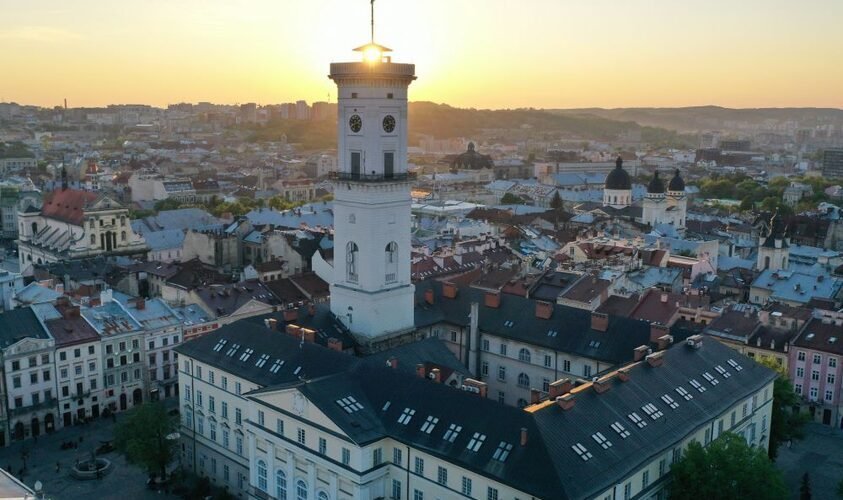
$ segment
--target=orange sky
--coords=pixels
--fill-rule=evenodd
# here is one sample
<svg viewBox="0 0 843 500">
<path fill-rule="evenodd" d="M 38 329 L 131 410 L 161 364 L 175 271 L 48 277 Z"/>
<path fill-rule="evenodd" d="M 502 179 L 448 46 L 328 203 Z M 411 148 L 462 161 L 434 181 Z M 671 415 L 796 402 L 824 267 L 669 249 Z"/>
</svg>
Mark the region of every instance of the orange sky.
<svg viewBox="0 0 843 500">
<path fill-rule="evenodd" d="M 419 79 L 411 88 L 411 100 L 429 100 L 464 107 L 599 107 L 717 105 L 733 107 L 777 107 L 794 106 L 843 107 L 843 29 L 843 1 L 837 0 L 524 0 L 376 0 L 376 40 L 394 49 L 394 61 L 416 62 Z M 67 98 L 70 106 L 96 106 L 114 103 L 144 103 L 162 106 L 173 102 L 270 103 L 334 99 L 334 86 L 326 77 L 329 62 L 356 58 L 350 49 L 368 41 L 368 0 L 34 0 L 28 1 L 0 0 L 3 22 L 0 28 L 0 100 L 51 106 Z"/>
</svg>

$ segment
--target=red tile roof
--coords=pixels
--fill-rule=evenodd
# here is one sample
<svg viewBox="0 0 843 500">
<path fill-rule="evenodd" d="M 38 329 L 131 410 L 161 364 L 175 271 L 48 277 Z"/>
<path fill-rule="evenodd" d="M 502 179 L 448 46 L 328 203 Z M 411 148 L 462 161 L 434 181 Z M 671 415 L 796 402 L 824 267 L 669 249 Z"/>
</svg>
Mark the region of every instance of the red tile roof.
<svg viewBox="0 0 843 500">
<path fill-rule="evenodd" d="M 45 199 L 41 212 L 43 216 L 48 217 L 77 225 L 82 225 L 84 215 L 83 211 L 99 196 L 95 193 L 86 191 L 71 189 L 60 189 L 48 193 Z"/>
</svg>

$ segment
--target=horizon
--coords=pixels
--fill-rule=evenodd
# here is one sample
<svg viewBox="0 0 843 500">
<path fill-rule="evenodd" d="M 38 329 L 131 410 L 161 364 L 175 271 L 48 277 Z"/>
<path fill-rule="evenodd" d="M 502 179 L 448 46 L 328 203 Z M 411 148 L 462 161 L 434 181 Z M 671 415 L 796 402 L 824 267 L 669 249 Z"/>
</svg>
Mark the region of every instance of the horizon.
<svg viewBox="0 0 843 500">
<path fill-rule="evenodd" d="M 516 7 L 505 0 L 490 0 L 479 7 L 469 0 L 432 0 L 422 3 L 405 0 L 378 0 L 375 4 L 375 40 L 395 49 L 395 61 L 415 63 L 419 77 L 411 92 L 418 101 L 445 102 L 460 108 L 491 109 L 675 108 L 713 105 L 733 109 L 792 108 L 843 108 L 843 68 L 835 64 L 843 37 L 835 22 L 843 16 L 843 3 L 835 0 L 811 0 L 798 4 L 749 0 L 738 4 L 717 0 L 692 8 L 666 0 L 599 1 L 588 3 L 536 0 Z M 0 91 L 0 99 L 51 108 L 66 99 L 76 107 L 98 107 L 120 102 L 145 103 L 159 107 L 178 102 L 288 102 L 293 99 L 336 102 L 332 83 L 326 78 L 329 62 L 356 59 L 350 49 L 369 39 L 369 1 L 327 0 L 305 3 L 255 0 L 235 5 L 220 0 L 128 1 L 117 4 L 96 0 L 80 0 L 71 7 L 57 0 L 4 5 L 5 25 L 0 30 L 7 79 Z"/>
</svg>

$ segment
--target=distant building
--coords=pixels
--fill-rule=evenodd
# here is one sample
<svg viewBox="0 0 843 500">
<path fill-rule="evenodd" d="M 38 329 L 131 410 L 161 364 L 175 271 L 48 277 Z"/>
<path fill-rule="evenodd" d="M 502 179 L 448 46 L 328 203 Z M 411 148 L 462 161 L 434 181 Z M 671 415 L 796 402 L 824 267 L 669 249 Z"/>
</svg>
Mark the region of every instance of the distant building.
<svg viewBox="0 0 843 500">
<path fill-rule="evenodd" d="M 685 184 L 677 168 L 674 177 L 670 180 L 667 191 L 657 171 L 648 186 L 647 193 L 643 202 L 642 221 L 652 227 L 662 224 L 670 224 L 679 229 L 684 229 L 686 223 L 687 207 L 687 199 L 685 191 Z"/>
<path fill-rule="evenodd" d="M 632 203 L 632 185 L 630 176 L 623 168 L 623 159 L 619 156 L 616 161 L 616 167 L 607 175 L 604 187 L 603 201 L 603 205 L 618 209 L 629 207 Z"/>
<path fill-rule="evenodd" d="M 144 239 L 131 228 L 127 209 L 107 196 L 91 192 L 66 188 L 66 174 L 62 188 L 48 193 L 40 210 L 32 206 L 18 213 L 20 234 L 18 242 L 21 271 L 26 274 L 33 264 L 38 264 L 85 258 L 103 255 L 136 255 L 146 253 L 147 249 Z"/>
<path fill-rule="evenodd" d="M 812 195 L 813 191 L 812 187 L 806 184 L 795 182 L 791 182 L 790 186 L 786 187 L 783 193 L 783 199 L 785 203 L 791 206 L 795 206 L 804 198 Z"/>
<path fill-rule="evenodd" d="M 838 149 L 831 149 L 825 150 L 823 157 L 822 170 L 823 176 L 827 178 L 843 178 L 843 148 Z"/>
</svg>

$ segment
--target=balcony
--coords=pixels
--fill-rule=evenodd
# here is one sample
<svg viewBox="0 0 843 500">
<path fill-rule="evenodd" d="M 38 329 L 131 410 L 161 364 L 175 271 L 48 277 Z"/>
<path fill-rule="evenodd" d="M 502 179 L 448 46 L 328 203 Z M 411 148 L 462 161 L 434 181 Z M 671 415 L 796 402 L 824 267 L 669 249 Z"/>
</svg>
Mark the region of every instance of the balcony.
<svg viewBox="0 0 843 500">
<path fill-rule="evenodd" d="M 390 175 L 382 174 L 370 174 L 343 172 L 332 172 L 328 175 L 330 179 L 338 181 L 356 182 L 377 183 L 402 182 L 415 180 L 417 176 L 415 172 L 394 173 Z"/>
<path fill-rule="evenodd" d="M 33 405 L 25 406 L 18 408 L 9 408 L 9 417 L 13 417 L 45 409 L 52 408 L 56 408 L 56 399 L 51 398 Z"/>
</svg>

